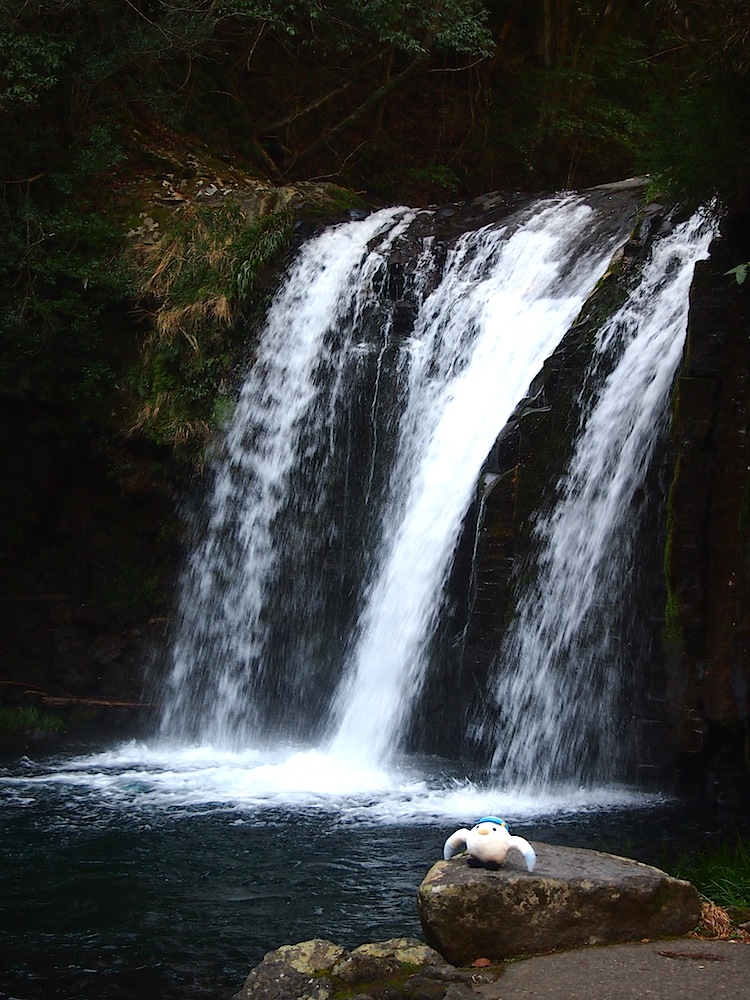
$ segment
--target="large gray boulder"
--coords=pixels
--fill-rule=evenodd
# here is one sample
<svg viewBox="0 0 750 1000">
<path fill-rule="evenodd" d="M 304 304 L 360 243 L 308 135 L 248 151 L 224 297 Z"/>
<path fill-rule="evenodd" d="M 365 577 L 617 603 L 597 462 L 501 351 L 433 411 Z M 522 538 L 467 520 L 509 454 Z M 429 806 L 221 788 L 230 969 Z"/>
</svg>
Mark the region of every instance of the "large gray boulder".
<svg viewBox="0 0 750 1000">
<path fill-rule="evenodd" d="M 481 957 L 495 961 L 517 955 L 547 952 L 590 944 L 617 943 L 656 937 L 680 936 L 695 928 L 700 916 L 700 899 L 692 884 L 671 877 L 658 869 L 631 860 L 589 850 L 534 844 L 538 860 L 534 873 L 527 873 L 522 860 L 511 853 L 505 867 L 496 871 L 468 866 L 465 854 L 433 865 L 418 890 L 418 908 L 427 943 L 455 965 L 466 965 Z"/>
</svg>

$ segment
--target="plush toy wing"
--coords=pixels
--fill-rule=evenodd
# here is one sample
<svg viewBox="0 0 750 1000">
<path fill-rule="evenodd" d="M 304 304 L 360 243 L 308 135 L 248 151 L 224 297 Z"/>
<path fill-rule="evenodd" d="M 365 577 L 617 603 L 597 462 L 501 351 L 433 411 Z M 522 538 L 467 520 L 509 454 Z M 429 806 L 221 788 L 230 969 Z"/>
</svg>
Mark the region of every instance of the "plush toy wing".
<svg viewBox="0 0 750 1000">
<path fill-rule="evenodd" d="M 528 872 L 533 872 L 536 862 L 536 855 L 534 850 L 530 844 L 524 838 L 517 836 L 510 836 L 509 847 L 513 847 L 521 853 L 525 860 Z"/>
<path fill-rule="evenodd" d="M 468 829 L 463 828 L 458 830 L 454 833 L 446 840 L 443 851 L 443 856 L 444 860 L 448 860 L 458 851 L 465 848 L 467 838 L 470 832 Z"/>
</svg>

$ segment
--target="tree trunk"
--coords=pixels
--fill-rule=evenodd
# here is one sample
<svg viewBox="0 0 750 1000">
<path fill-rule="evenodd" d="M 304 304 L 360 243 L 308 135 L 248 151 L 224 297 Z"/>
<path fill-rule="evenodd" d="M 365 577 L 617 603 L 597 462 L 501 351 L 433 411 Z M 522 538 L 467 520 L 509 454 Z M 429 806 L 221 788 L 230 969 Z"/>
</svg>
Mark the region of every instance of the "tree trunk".
<svg viewBox="0 0 750 1000">
<path fill-rule="evenodd" d="M 285 172 L 287 174 L 293 169 L 328 147 L 342 134 L 358 122 L 370 111 L 377 106 L 392 92 L 397 89 L 417 74 L 428 61 L 428 55 L 418 55 L 405 70 L 388 80 L 376 90 L 353 112 L 335 126 L 327 131 L 320 139 L 296 156 Z"/>
</svg>

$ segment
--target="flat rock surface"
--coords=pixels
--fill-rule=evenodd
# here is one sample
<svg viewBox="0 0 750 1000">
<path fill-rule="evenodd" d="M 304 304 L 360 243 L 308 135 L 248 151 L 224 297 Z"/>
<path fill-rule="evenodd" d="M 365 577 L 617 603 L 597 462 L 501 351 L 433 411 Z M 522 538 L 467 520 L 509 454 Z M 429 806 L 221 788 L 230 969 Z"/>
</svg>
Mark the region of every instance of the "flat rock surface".
<svg viewBox="0 0 750 1000">
<path fill-rule="evenodd" d="M 508 965 L 498 982 L 475 988 L 476 997 L 486 1000 L 567 1000 L 578 997 L 588 1000 L 689 1000 L 744 1000 L 750 996 L 750 945 L 735 942 L 680 939 L 676 940 L 580 949 L 516 962 Z"/>
<path fill-rule="evenodd" d="M 574 948 L 591 944 L 606 944 L 682 935 L 694 929 L 700 916 L 700 900 L 694 887 L 655 868 L 632 860 L 588 850 L 534 843 L 537 856 L 536 871 L 528 874 L 520 857 L 511 852 L 505 867 L 496 871 L 471 867 L 463 856 L 436 863 L 420 885 L 417 903 L 427 943 L 455 965 L 468 965 L 478 957 L 497 961 L 509 957 Z"/>
</svg>

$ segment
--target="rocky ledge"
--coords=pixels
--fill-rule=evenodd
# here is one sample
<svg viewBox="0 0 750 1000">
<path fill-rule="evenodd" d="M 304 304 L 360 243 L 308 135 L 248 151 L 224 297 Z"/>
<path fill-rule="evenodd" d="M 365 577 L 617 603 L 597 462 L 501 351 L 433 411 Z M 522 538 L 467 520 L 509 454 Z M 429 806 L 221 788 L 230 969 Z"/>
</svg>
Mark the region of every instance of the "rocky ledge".
<svg viewBox="0 0 750 1000">
<path fill-rule="evenodd" d="M 672 877 L 656 868 L 631 860 L 590 850 L 535 844 L 538 865 L 533 873 L 526 872 L 522 861 L 511 854 L 505 867 L 496 871 L 470 867 L 465 855 L 435 864 L 419 887 L 417 906 L 427 942 L 454 965 L 467 965 L 479 957 L 497 961 L 509 957 L 573 948 L 583 945 L 618 943 L 657 937 L 681 936 L 695 928 L 700 916 L 700 898 L 692 884 Z"/>
<path fill-rule="evenodd" d="M 470 867 L 466 854 L 435 864 L 419 887 L 417 903 L 427 943 L 401 938 L 361 946 L 350 951 L 327 940 L 317 939 L 271 951 L 250 974 L 234 1000 L 468 1000 L 498 995 L 492 984 L 501 977 L 504 958 L 553 952 L 594 944 L 607 944 L 684 935 L 697 927 L 702 909 L 698 893 L 690 883 L 673 878 L 658 869 L 631 860 L 589 850 L 534 844 L 538 860 L 534 873 L 527 873 L 520 858 L 511 853 L 504 868 L 496 870 Z"/>
<path fill-rule="evenodd" d="M 361 1000 L 476 1000 L 475 987 L 497 980 L 500 971 L 489 968 L 460 970 L 447 963 L 437 952 L 414 939 L 400 938 L 361 946 L 349 951 L 325 939 L 315 939 L 295 945 L 287 945 L 267 954 L 261 964 L 251 971 L 241 990 L 233 1000 Z"/>
</svg>

